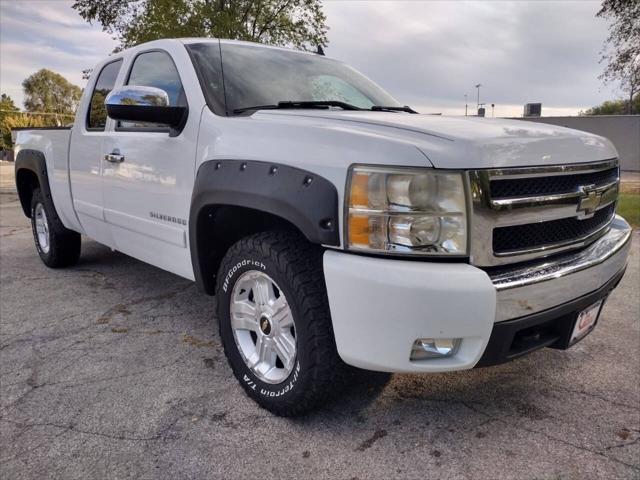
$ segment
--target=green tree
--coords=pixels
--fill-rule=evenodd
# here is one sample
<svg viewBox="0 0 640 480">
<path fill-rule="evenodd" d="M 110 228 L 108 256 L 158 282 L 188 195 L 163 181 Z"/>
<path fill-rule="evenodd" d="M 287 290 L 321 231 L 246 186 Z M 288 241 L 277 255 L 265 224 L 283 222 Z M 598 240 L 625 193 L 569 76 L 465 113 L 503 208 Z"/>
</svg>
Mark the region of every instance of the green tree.
<svg viewBox="0 0 640 480">
<path fill-rule="evenodd" d="M 609 33 L 603 49 L 601 62 L 606 62 L 606 67 L 600 78 L 606 83 L 619 82 L 623 91 L 627 96 L 628 114 L 634 113 L 634 98 L 640 90 L 640 0 L 604 0 L 597 16 L 611 21 Z"/>
<path fill-rule="evenodd" d="M 55 115 L 44 115 L 27 113 L 21 112 L 15 105 L 11 97 L 5 94 L 0 94 L 0 150 L 9 150 L 13 148 L 13 143 L 11 137 L 11 130 L 15 128 L 23 128 L 51 126 L 58 125 L 60 122 L 56 120 Z"/>
<path fill-rule="evenodd" d="M 20 111 L 15 105 L 11 97 L 3 93 L 0 96 L 0 150 L 7 150 L 12 147 L 11 134 L 11 130 L 7 119 L 12 115 Z"/>
<path fill-rule="evenodd" d="M 581 111 L 579 115 L 623 115 L 629 112 L 628 100 L 620 99 L 618 100 L 606 101 L 585 111 Z M 632 111 L 640 115 L 640 94 L 636 94 L 633 101 Z"/>
<path fill-rule="evenodd" d="M 59 74 L 47 69 L 41 69 L 24 80 L 22 84 L 25 96 L 24 104 L 25 108 L 28 112 L 43 112 L 56 114 L 61 117 L 57 120 L 62 123 L 68 122 L 69 117 L 73 116 L 81 97 L 82 91 L 79 87 L 71 83 Z"/>
<path fill-rule="evenodd" d="M 51 121 L 38 115 L 33 115 L 20 112 L 16 112 L 15 114 L 10 114 L 0 119 L 0 129 L 1 133 L 0 144 L 0 150 L 9 150 L 13 148 L 13 144 L 11 136 L 11 130 L 15 128 L 25 128 L 51 126 Z"/>
<path fill-rule="evenodd" d="M 0 118 L 10 113 L 16 112 L 20 110 L 15 106 L 14 100 L 8 95 L 3 93 L 0 96 Z"/>
<path fill-rule="evenodd" d="M 96 21 L 102 25 L 103 30 L 113 35 L 120 43 L 120 48 L 126 48 L 140 43 L 163 38 L 190 37 L 212 37 L 245 40 L 304 49 L 315 49 L 318 45 L 327 46 L 327 35 L 326 19 L 321 7 L 321 0 L 94 0 L 76 0 L 72 7 L 88 22 Z"/>
</svg>

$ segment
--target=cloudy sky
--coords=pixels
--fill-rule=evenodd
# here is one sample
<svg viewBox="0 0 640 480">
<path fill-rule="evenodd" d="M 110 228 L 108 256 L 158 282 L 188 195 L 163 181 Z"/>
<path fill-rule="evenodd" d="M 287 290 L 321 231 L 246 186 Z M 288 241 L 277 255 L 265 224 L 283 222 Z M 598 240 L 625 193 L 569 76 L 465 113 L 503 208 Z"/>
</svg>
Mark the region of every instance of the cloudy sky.
<svg viewBox="0 0 640 480">
<path fill-rule="evenodd" d="M 514 116 L 522 114 L 522 104 L 529 102 L 543 102 L 543 114 L 552 115 L 572 114 L 618 95 L 614 88 L 602 86 L 597 77 L 603 68 L 598 63 L 599 53 L 607 33 L 607 23 L 595 17 L 600 1 L 479 1 L 475 2 L 447 1 L 334 1 L 325 1 L 330 43 L 326 54 L 350 63 L 385 88 L 399 100 L 423 112 L 453 114 L 464 114 L 464 95 L 468 94 L 470 106 L 476 102 L 475 84 L 481 83 L 481 102 L 495 103 L 495 116 Z M 21 80 L 42 67 L 55 70 L 82 87 L 81 70 L 94 65 L 117 45 L 98 25 L 90 26 L 70 8 L 71 0 L 0 0 L 0 89 L 22 105 Z"/>
</svg>

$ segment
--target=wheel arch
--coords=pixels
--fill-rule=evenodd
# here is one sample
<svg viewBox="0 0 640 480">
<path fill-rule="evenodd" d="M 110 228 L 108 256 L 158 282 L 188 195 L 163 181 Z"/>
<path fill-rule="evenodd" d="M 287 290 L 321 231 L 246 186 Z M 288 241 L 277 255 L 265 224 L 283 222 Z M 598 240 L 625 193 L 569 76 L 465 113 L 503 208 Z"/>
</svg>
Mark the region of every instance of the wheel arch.
<svg viewBox="0 0 640 480">
<path fill-rule="evenodd" d="M 244 236 L 268 230 L 284 230 L 296 232 L 312 243 L 336 246 L 340 245 L 338 227 L 339 221 L 337 188 L 328 180 L 311 172 L 281 164 L 255 161 L 223 160 L 204 162 L 197 172 L 190 209 L 189 238 L 194 275 L 200 290 L 210 295 L 214 294 L 216 273 L 222 259 L 230 246 Z"/>
<path fill-rule="evenodd" d="M 37 150 L 29 149 L 20 150 L 15 160 L 15 176 L 16 186 L 21 206 L 26 217 L 31 218 L 31 202 L 34 189 L 39 187 L 47 198 L 51 198 L 51 194 L 47 174 L 47 170 L 45 157 L 43 153 Z"/>
</svg>

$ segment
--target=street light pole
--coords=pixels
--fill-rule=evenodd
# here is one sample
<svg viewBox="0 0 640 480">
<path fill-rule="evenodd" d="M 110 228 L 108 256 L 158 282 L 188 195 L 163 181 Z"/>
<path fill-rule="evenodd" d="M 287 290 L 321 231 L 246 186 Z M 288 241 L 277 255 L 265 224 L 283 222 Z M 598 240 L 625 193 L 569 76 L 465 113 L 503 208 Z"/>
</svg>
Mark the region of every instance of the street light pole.
<svg viewBox="0 0 640 480">
<path fill-rule="evenodd" d="M 468 114 L 468 105 L 467 96 L 468 98 L 467 94 L 464 95 L 465 99 L 465 116 L 469 115 Z"/>
<path fill-rule="evenodd" d="M 483 86 L 479 83 L 480 84 L 475 85 L 475 87 L 477 90 L 477 106 L 479 109 L 480 101 L 480 87 Z"/>
</svg>

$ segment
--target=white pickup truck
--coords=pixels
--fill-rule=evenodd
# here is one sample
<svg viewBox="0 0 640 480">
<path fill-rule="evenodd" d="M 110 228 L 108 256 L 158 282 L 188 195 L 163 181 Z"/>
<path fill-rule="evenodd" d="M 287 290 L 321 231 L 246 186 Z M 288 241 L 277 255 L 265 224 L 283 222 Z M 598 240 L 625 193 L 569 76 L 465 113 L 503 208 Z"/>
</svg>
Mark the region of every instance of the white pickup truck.
<svg viewBox="0 0 640 480">
<path fill-rule="evenodd" d="M 297 415 L 309 410 L 337 391 L 355 368 L 389 372 L 443 372 L 502 363 L 543 347 L 566 349 L 593 329 L 607 297 L 623 276 L 630 246 L 631 227 L 615 213 L 619 180 L 617 154 L 609 140 L 583 132 L 520 121 L 416 114 L 351 67 L 320 55 L 242 42 L 208 39 L 176 39 L 151 42 L 114 54 L 95 67 L 71 129 L 33 129 L 18 131 L 15 163 L 17 188 L 24 214 L 31 219 L 36 248 L 44 264 L 53 268 L 73 265 L 79 260 L 82 234 L 106 246 L 195 282 L 203 293 L 215 295 L 220 336 L 232 370 L 248 394 L 262 406 L 279 415 Z"/>
</svg>

